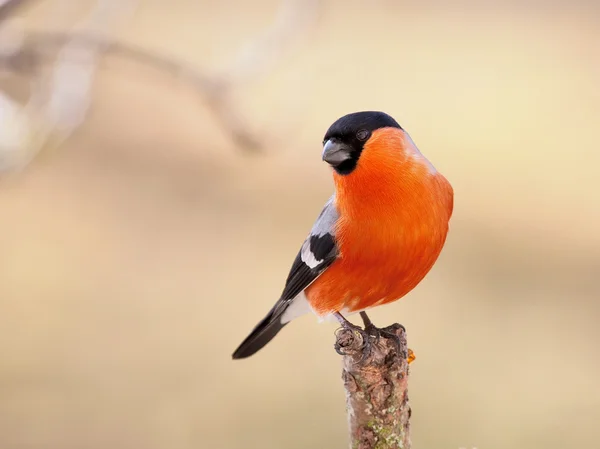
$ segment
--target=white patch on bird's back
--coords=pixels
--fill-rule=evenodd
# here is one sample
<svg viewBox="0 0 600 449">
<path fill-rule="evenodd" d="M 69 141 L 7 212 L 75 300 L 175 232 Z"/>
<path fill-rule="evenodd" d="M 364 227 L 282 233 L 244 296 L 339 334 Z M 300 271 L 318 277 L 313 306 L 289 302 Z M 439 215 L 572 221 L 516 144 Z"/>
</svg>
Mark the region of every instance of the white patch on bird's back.
<svg viewBox="0 0 600 449">
<path fill-rule="evenodd" d="M 335 199 L 335 195 L 333 195 L 325 205 L 320 215 L 314 224 L 308 237 L 302 245 L 300 253 L 301 259 L 309 268 L 314 269 L 323 262 L 323 259 L 317 259 L 311 249 L 310 239 L 313 236 L 321 237 L 327 234 L 334 235 L 334 228 L 339 216 L 334 203 Z"/>
<path fill-rule="evenodd" d="M 437 174 L 437 169 L 433 165 L 420 151 L 408 133 L 407 134 L 405 130 L 405 139 L 410 145 L 410 149 L 411 151 L 409 155 L 414 159 L 422 163 L 427 167 L 428 171 L 432 174 Z"/>
<path fill-rule="evenodd" d="M 281 323 L 287 323 L 298 317 L 311 313 L 313 313 L 317 318 L 317 323 L 339 323 L 333 312 L 322 316 L 316 313 L 309 303 L 304 291 L 293 299 L 291 303 L 281 317 Z M 368 309 L 362 309 L 353 311 L 349 311 L 346 307 L 338 312 L 346 318 Z"/>
<path fill-rule="evenodd" d="M 337 323 L 339 322 L 337 318 L 335 317 L 333 313 L 331 313 L 324 316 L 317 316 L 317 322 L 320 323 Z"/>
<path fill-rule="evenodd" d="M 336 318 L 333 312 L 322 317 L 320 315 L 318 318 L 318 322 L 321 323 L 339 323 L 339 321 L 337 317 Z M 346 308 L 343 309 L 338 312 L 345 318 L 347 318 L 360 312 L 365 310 L 367 309 L 362 309 L 354 311 L 350 311 Z"/>
<path fill-rule="evenodd" d="M 310 237 L 304 241 L 301 250 L 301 260 L 311 269 L 316 267 L 324 261 L 321 259 L 317 259 L 313 253 L 310 248 Z"/>
<path fill-rule="evenodd" d="M 281 320 L 282 323 L 286 323 L 292 320 L 301 316 L 309 313 L 314 312 L 309 303 L 304 292 L 302 292 L 294 298 L 291 303 L 282 315 Z"/>
</svg>

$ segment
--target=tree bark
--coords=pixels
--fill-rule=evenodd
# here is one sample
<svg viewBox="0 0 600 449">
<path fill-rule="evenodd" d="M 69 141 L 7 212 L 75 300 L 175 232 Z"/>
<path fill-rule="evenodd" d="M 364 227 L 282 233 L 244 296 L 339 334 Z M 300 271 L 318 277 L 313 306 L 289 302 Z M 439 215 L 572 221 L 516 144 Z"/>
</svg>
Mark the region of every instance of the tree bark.
<svg viewBox="0 0 600 449">
<path fill-rule="evenodd" d="M 354 330 L 343 328 L 337 331 L 335 348 L 343 357 L 343 371 L 342 376 L 346 393 L 347 410 L 350 433 L 350 449 L 411 449 L 410 430 L 411 410 L 408 399 L 409 362 L 415 357 L 407 346 L 406 333 L 402 326 L 395 324 L 383 330 L 397 336 L 397 340 L 384 334 L 379 337 L 370 336 L 366 337 Z M 365 345 L 363 338 L 369 338 L 370 344 Z"/>
</svg>

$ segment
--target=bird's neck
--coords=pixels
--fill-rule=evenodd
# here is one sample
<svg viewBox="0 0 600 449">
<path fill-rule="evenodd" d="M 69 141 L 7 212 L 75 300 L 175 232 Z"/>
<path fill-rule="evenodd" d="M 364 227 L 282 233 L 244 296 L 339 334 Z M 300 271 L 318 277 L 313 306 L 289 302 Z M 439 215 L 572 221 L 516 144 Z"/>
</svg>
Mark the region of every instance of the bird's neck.
<svg viewBox="0 0 600 449">
<path fill-rule="evenodd" d="M 366 170 L 359 166 L 354 172 L 348 175 L 333 174 L 336 188 L 336 203 L 341 215 L 360 217 L 372 217 L 378 220 L 387 216 L 392 216 L 405 213 L 418 214 L 422 209 L 427 208 L 427 203 L 433 201 L 436 188 L 435 174 L 431 173 L 427 165 L 419 160 L 407 158 L 401 161 L 387 161 L 390 163 L 379 163 L 372 169 Z"/>
</svg>

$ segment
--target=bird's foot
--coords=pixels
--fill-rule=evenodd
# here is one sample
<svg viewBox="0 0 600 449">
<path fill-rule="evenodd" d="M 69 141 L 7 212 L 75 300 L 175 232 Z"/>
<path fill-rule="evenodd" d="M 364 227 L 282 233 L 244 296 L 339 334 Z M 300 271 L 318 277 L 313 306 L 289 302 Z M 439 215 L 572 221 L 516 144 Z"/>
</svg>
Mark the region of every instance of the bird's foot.
<svg viewBox="0 0 600 449">
<path fill-rule="evenodd" d="M 415 359 L 414 352 L 408 348 L 408 353 L 402 352 L 402 343 L 398 334 L 398 330 L 401 329 L 404 334 L 406 331 L 405 327 L 398 323 L 393 324 L 384 328 L 377 328 L 372 322 L 364 310 L 360 314 L 365 326 L 365 330 L 371 335 L 375 337 L 377 342 L 382 337 L 392 340 L 396 349 L 396 353 L 406 359 L 409 364 Z"/>
<path fill-rule="evenodd" d="M 397 354 L 405 358 L 409 358 L 407 354 L 403 353 L 402 348 L 402 342 L 400 338 L 397 333 L 398 329 L 405 331 L 405 327 L 399 324 L 395 324 L 382 328 L 375 327 L 371 322 L 365 326 L 366 331 L 371 335 L 375 337 L 376 341 L 383 337 L 392 341 L 395 348 Z"/>
<path fill-rule="evenodd" d="M 362 342 L 361 349 L 363 354 L 360 362 L 364 362 L 371 352 L 373 343 L 372 339 L 373 335 L 366 330 L 357 325 L 353 324 L 338 313 L 336 316 L 342 327 L 344 329 L 351 331 L 354 336 L 360 338 Z M 341 355 L 346 355 L 346 354 L 342 347 L 336 342 L 335 348 L 336 352 Z"/>
<path fill-rule="evenodd" d="M 398 334 L 398 330 L 406 331 L 403 325 L 397 323 L 383 328 L 379 328 L 375 326 L 364 312 L 360 312 L 364 322 L 364 329 L 359 326 L 352 323 L 346 319 L 340 314 L 336 314 L 336 317 L 342 326 L 343 329 L 351 331 L 354 338 L 359 337 L 363 343 L 361 347 L 362 353 L 361 362 L 364 362 L 371 354 L 375 346 L 382 337 L 392 342 L 398 356 L 405 358 L 410 365 L 415 359 L 414 353 L 410 348 L 406 351 L 402 350 L 403 346 L 401 338 Z M 335 348 L 337 353 L 341 355 L 347 354 L 337 342 Z"/>
</svg>

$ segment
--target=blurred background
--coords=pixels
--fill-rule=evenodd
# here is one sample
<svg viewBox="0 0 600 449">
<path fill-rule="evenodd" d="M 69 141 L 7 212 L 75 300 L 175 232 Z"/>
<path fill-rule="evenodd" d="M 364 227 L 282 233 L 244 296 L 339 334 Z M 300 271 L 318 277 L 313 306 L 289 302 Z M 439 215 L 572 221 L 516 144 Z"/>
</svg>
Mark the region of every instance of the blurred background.
<svg viewBox="0 0 600 449">
<path fill-rule="evenodd" d="M 383 110 L 393 115 L 455 188 L 455 210 L 446 249 L 428 277 L 406 299 L 371 312 L 376 324 L 404 323 L 417 360 L 411 365 L 412 436 L 414 448 L 597 448 L 600 435 L 600 351 L 600 185 L 597 135 L 600 124 L 600 3 L 594 0 L 493 2 L 476 0 L 405 2 L 388 0 L 256 1 L 0 1 L 0 266 L 0 449 L 346 448 L 348 440 L 340 361 L 333 349 L 335 327 L 305 316 L 286 328 L 274 342 L 250 360 L 233 362 L 229 355 L 276 300 L 295 254 L 332 190 L 331 171 L 320 161 L 321 139 L 328 126 L 340 116 L 356 110 Z"/>
</svg>

